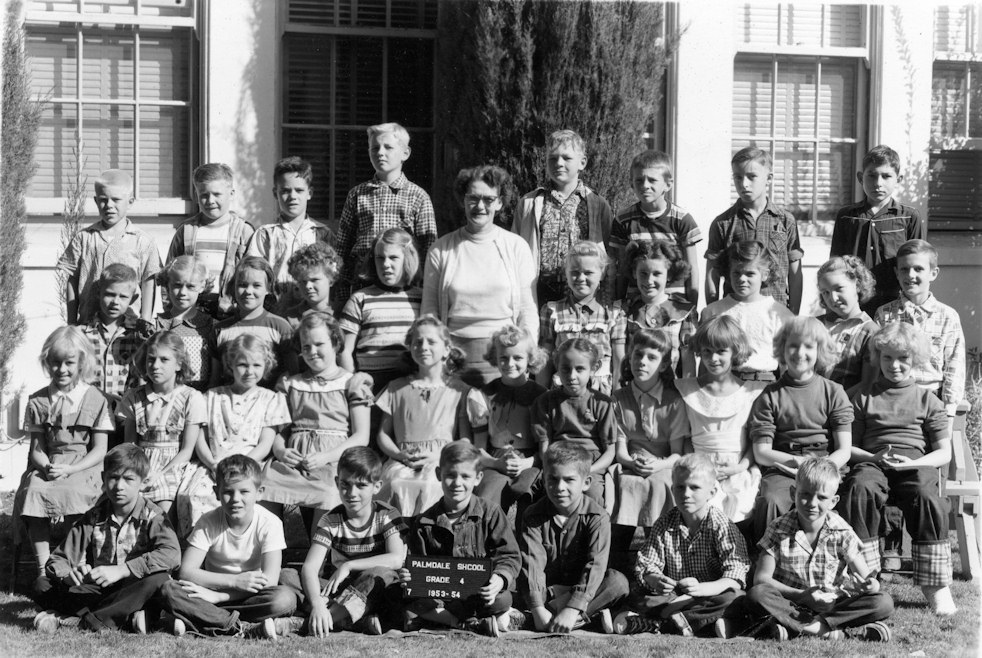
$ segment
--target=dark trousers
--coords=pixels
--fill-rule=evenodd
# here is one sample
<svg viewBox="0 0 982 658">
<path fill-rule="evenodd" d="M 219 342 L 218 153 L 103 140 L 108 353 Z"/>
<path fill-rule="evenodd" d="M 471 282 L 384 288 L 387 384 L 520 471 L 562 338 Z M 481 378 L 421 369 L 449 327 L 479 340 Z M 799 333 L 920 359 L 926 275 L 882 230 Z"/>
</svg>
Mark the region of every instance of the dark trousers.
<svg viewBox="0 0 982 658">
<path fill-rule="evenodd" d="M 594 597 L 587 606 L 586 610 L 581 615 L 586 619 L 590 619 L 601 610 L 615 607 L 625 600 L 629 594 L 629 584 L 627 578 L 620 572 L 613 569 L 608 569 Z M 546 607 L 555 614 L 562 610 L 568 597 L 571 586 L 548 586 L 547 593 Z"/>
<path fill-rule="evenodd" d="M 377 614 L 387 603 L 398 602 L 401 598 L 401 587 L 398 574 L 394 569 L 380 568 L 372 568 L 353 574 L 341 584 L 331 601 L 345 609 L 353 623 L 366 615 Z M 293 569 L 285 569 L 279 583 L 293 589 L 303 610 L 309 613 L 309 605 L 304 594 L 299 574 Z M 328 581 L 320 577 L 319 581 L 322 588 Z"/>
<path fill-rule="evenodd" d="M 268 587 L 251 596 L 219 604 L 215 604 L 195 598 L 190 598 L 177 581 L 170 581 L 161 588 L 161 605 L 165 610 L 184 622 L 188 630 L 203 635 L 234 635 L 240 631 L 240 622 L 255 622 L 270 618 L 287 616 L 293 613 L 297 606 L 297 597 L 295 591 L 290 587 L 282 585 Z"/>
<path fill-rule="evenodd" d="M 459 620 L 465 620 L 473 617 L 482 618 L 501 615 L 511 608 L 513 600 L 512 592 L 505 590 L 498 594 L 490 605 L 477 595 L 473 595 L 464 599 L 450 599 L 446 600 L 430 598 L 415 599 L 406 605 L 407 609 L 419 615 L 441 608 L 444 608 Z"/>
<path fill-rule="evenodd" d="M 883 509 L 892 491 L 894 504 L 902 510 L 908 532 L 915 542 L 948 541 L 948 504 L 939 496 L 938 471 L 934 468 L 926 467 L 902 471 L 885 470 L 873 463 L 862 463 L 855 466 L 841 487 L 841 497 L 836 509 L 850 524 L 863 541 L 879 538 Z"/>
<path fill-rule="evenodd" d="M 693 597 L 680 607 L 673 606 L 674 610 L 682 613 L 693 632 L 697 632 L 704 627 L 713 623 L 721 617 L 742 617 L 742 606 L 735 606 L 734 603 L 744 596 L 744 592 L 728 590 L 715 596 L 699 597 Z M 668 605 L 679 597 L 674 594 L 665 596 L 636 593 L 630 597 L 628 604 L 630 609 L 644 616 L 652 618 L 663 618 L 662 613 Z"/>
<path fill-rule="evenodd" d="M 767 468 L 761 479 L 759 490 L 752 513 L 753 546 L 762 538 L 769 524 L 776 519 L 789 511 L 793 505 L 791 490 L 795 479 L 774 468 Z"/>
<path fill-rule="evenodd" d="M 34 600 L 44 609 L 52 609 L 62 614 L 80 617 L 83 626 L 92 630 L 124 628 L 132 614 L 146 607 L 148 603 L 171 578 L 167 572 L 159 572 L 140 579 L 129 577 L 104 589 L 93 583 L 69 586 L 43 576 L 35 582 Z"/>
<path fill-rule="evenodd" d="M 768 614 L 773 616 L 774 620 L 795 633 L 801 633 L 803 627 L 821 618 L 831 629 L 857 627 L 868 623 L 885 619 L 892 614 L 894 607 L 892 598 L 886 593 L 863 594 L 839 600 L 830 611 L 819 613 L 792 602 L 773 586 L 764 584 L 752 587 L 747 596 L 747 607 L 751 618 L 759 618 Z"/>
<path fill-rule="evenodd" d="M 475 488 L 475 492 L 479 497 L 498 504 L 506 513 L 512 505 L 516 505 L 516 519 L 523 518 L 524 511 L 534 498 L 533 489 L 539 477 L 540 469 L 536 467 L 531 467 L 519 473 L 515 478 L 510 478 L 506 475 L 490 468 L 485 470 L 481 483 Z"/>
</svg>

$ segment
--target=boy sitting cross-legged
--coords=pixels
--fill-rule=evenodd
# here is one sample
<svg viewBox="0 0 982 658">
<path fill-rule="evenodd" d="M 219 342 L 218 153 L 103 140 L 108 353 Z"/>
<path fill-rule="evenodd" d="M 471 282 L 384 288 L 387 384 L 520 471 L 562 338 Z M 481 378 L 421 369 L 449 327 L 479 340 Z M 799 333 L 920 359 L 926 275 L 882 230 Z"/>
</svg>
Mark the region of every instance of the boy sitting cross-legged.
<svg viewBox="0 0 982 658">
<path fill-rule="evenodd" d="M 602 506 L 584 494 L 593 476 L 590 472 L 591 456 L 586 450 L 568 441 L 559 441 L 549 446 L 543 457 L 544 478 L 547 498 L 529 506 L 524 516 L 520 538 L 523 561 L 521 588 L 531 612 L 536 630 L 567 633 L 597 618 L 606 633 L 614 632 L 610 609 L 628 596 L 629 586 L 624 574 L 607 568 L 611 533 L 610 519 Z"/>
<path fill-rule="evenodd" d="M 743 588 L 750 565 L 744 540 L 740 532 L 719 507 L 711 504 L 717 489 L 715 466 L 707 455 L 697 453 L 684 456 L 672 467 L 672 491 L 676 507 L 663 514 L 653 525 L 648 539 L 639 552 L 635 571 L 638 589 L 628 602 L 632 612 L 621 613 L 614 621 L 617 633 L 670 632 L 691 636 L 712 624 L 717 637 L 727 638 L 733 635 L 732 617 L 736 617 L 734 602 L 743 595 Z"/>
<path fill-rule="evenodd" d="M 521 559 L 516 539 L 504 512 L 495 504 L 473 495 L 474 489 L 482 479 L 481 452 L 466 441 L 456 441 L 445 446 L 441 451 L 436 474 L 441 483 L 443 494 L 442 499 L 411 520 L 408 544 L 409 554 L 416 556 L 446 556 L 458 558 L 489 558 L 492 563 L 492 574 L 478 595 L 463 599 L 442 600 L 431 598 L 416 599 L 406 607 L 404 631 L 418 630 L 425 620 L 454 628 L 461 628 L 496 638 L 500 631 L 511 630 L 512 588 L 518 575 Z M 404 583 L 409 581 L 409 571 L 403 568 L 399 573 Z"/>
<path fill-rule="evenodd" d="M 189 538 L 180 569 L 180 579 L 167 582 L 161 590 L 162 608 L 174 617 L 172 630 L 176 636 L 188 630 L 210 636 L 251 635 L 275 638 L 278 630 L 273 618 L 289 616 L 296 609 L 297 597 L 292 588 L 278 584 L 281 570 L 282 550 L 286 547 L 282 521 L 256 503 L 262 492 L 262 471 L 258 463 L 245 455 L 232 455 L 222 460 L 216 467 L 216 492 L 222 506 L 203 515 L 196 524 Z"/>
<path fill-rule="evenodd" d="M 35 617 L 33 626 L 40 631 L 49 633 L 80 618 L 82 626 L 91 630 L 120 628 L 130 621 L 134 631 L 146 633 L 146 621 L 142 608 L 170 578 L 169 572 L 178 566 L 180 559 L 178 540 L 165 515 L 155 504 L 145 499 L 140 492 L 150 468 L 146 455 L 133 443 L 117 446 L 106 455 L 103 466 L 103 488 L 106 496 L 76 522 L 65 539 L 48 560 L 45 575 L 35 583 L 36 602 L 46 609 Z"/>
<path fill-rule="evenodd" d="M 374 499 L 381 487 L 382 462 L 370 447 L 360 446 L 346 449 L 338 461 L 336 481 L 342 504 L 320 518 L 301 572 L 303 591 L 309 611 L 306 627 L 308 634 L 323 637 L 333 630 L 358 630 L 378 636 L 382 631 L 377 613 L 386 600 L 398 600 L 399 569 L 404 561 L 406 527 L 398 511 L 387 504 Z M 326 580 L 320 577 L 321 568 L 329 555 L 334 573 Z"/>
<path fill-rule="evenodd" d="M 795 508 L 774 520 L 758 544 L 760 555 L 757 563 L 754 587 L 748 593 L 748 609 L 753 619 L 771 615 L 772 638 L 781 640 L 800 635 L 820 636 L 829 639 L 842 638 L 844 628 L 855 638 L 885 642 L 890 640 L 890 629 L 883 622 L 894 610 L 890 595 L 879 592 L 879 583 L 868 567 L 863 557 L 859 538 L 849 525 L 833 510 L 839 498 L 836 492 L 840 483 L 840 474 L 835 464 L 827 458 L 808 458 L 799 466 L 792 491 Z"/>
</svg>

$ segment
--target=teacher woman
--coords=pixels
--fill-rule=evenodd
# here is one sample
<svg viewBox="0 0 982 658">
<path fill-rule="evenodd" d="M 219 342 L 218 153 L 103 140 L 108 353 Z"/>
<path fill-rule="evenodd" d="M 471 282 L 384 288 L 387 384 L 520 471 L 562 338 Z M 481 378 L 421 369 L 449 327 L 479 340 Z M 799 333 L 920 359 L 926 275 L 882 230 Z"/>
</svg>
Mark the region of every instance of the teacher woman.
<svg viewBox="0 0 982 658">
<path fill-rule="evenodd" d="M 494 224 L 494 217 L 508 199 L 512 187 L 509 175 L 499 167 L 485 165 L 462 170 L 454 182 L 455 197 L 463 206 L 466 222 L 465 226 L 438 239 L 429 250 L 425 266 L 421 314 L 432 313 L 447 325 L 455 343 L 466 354 L 466 366 L 460 377 L 471 386 L 481 386 L 499 375 L 484 358 L 492 334 L 504 325 L 515 324 L 527 330 L 538 341 L 538 314 L 533 291 L 535 268 L 530 248 L 524 239 Z"/>
</svg>

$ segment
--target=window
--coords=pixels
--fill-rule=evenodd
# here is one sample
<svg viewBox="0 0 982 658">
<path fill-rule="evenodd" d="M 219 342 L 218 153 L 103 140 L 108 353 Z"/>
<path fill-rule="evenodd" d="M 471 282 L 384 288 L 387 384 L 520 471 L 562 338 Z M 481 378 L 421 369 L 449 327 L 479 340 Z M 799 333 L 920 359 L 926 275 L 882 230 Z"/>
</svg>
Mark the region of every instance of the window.
<svg viewBox="0 0 982 658">
<path fill-rule="evenodd" d="M 407 176 L 426 190 L 433 184 L 433 104 L 434 56 L 438 7 L 436 0 L 290 0 L 286 5 L 283 53 L 285 87 L 282 130 L 283 155 L 297 155 L 311 161 L 314 168 L 316 193 L 310 202 L 311 215 L 329 221 L 338 221 L 348 189 L 374 175 L 367 153 L 367 127 L 390 120 L 405 125 L 411 136 L 412 155 L 405 168 Z"/>
<path fill-rule="evenodd" d="M 933 71 L 929 214 L 932 229 L 973 230 L 982 228 L 982 28 L 982 5 L 937 7 L 934 14 L 934 40 L 935 58 Z"/>
<path fill-rule="evenodd" d="M 769 196 L 801 220 L 833 220 L 836 209 L 853 201 L 855 189 L 854 176 L 860 143 L 861 119 L 865 114 L 866 70 L 862 59 L 867 53 L 867 9 L 859 5 L 816 5 L 804 6 L 747 4 L 738 13 L 737 35 L 738 53 L 734 61 L 732 144 L 733 151 L 752 145 L 770 151 L 774 159 L 773 180 Z"/>
<path fill-rule="evenodd" d="M 38 168 L 29 188 L 29 209 L 35 212 L 59 212 L 73 171 L 76 150 L 80 155 L 83 173 L 91 182 L 103 169 L 118 168 L 133 172 L 136 198 L 151 202 L 143 207 L 154 212 L 183 214 L 187 209 L 191 166 L 193 161 L 194 29 L 193 3 L 186 0 L 78 0 L 71 2 L 31 2 L 27 15 L 27 52 L 30 58 L 33 91 L 46 102 L 36 153 Z"/>
</svg>

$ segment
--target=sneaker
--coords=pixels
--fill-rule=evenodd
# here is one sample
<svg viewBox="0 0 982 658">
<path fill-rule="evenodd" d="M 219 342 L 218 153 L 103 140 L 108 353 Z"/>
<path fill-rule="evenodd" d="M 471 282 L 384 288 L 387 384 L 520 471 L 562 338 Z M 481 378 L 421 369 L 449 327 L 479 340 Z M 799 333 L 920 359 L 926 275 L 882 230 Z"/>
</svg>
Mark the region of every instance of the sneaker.
<svg viewBox="0 0 982 658">
<path fill-rule="evenodd" d="M 597 620 L 604 634 L 614 634 L 614 626 L 612 614 L 609 608 L 604 608 L 597 613 Z"/>
<path fill-rule="evenodd" d="M 842 640 L 846 638 L 846 634 L 842 630 L 838 629 L 834 629 L 827 632 L 821 635 L 822 638 L 829 641 L 837 641 Z"/>
<path fill-rule="evenodd" d="M 183 636 L 187 631 L 185 623 L 180 619 L 174 618 L 171 626 L 171 630 L 173 635 L 179 637 Z"/>
<path fill-rule="evenodd" d="M 782 642 L 789 640 L 790 634 L 787 628 L 779 623 L 774 622 L 771 628 L 770 638 L 777 641 Z"/>
<path fill-rule="evenodd" d="M 872 622 L 858 628 L 852 637 L 872 642 L 891 642 L 892 634 L 889 627 L 884 622 Z"/>
<path fill-rule="evenodd" d="M 529 630 L 531 629 L 529 616 L 517 609 L 511 608 L 499 618 L 499 629 L 503 630 L 507 632 L 522 630 Z"/>
<path fill-rule="evenodd" d="M 724 639 L 730 639 L 736 636 L 736 631 L 732 620 L 721 617 L 714 622 L 714 633 L 717 638 Z"/>
<path fill-rule="evenodd" d="M 239 621 L 236 635 L 246 638 L 253 639 L 269 639 L 276 640 L 277 636 L 276 627 L 276 621 L 272 618 L 268 618 L 258 622 L 247 622 Z"/>
<path fill-rule="evenodd" d="M 679 632 L 684 637 L 693 637 L 694 633 L 688 621 L 685 617 L 683 613 L 680 612 L 673 614 L 668 618 L 668 622 L 672 624 Z"/>
<path fill-rule="evenodd" d="M 382 635 L 382 629 L 380 620 L 378 616 L 373 614 L 370 614 L 363 617 L 354 624 L 352 626 L 352 630 L 366 635 L 373 635 L 375 636 Z"/>
<path fill-rule="evenodd" d="M 474 633 L 479 635 L 491 637 L 499 637 L 499 631 L 496 618 L 492 616 L 480 618 L 472 617 L 462 622 L 460 628 Z"/>
<path fill-rule="evenodd" d="M 614 631 L 618 634 L 634 634 L 645 633 L 660 634 L 660 621 L 646 618 L 632 612 L 622 612 L 614 619 L 613 624 Z"/>
<path fill-rule="evenodd" d="M 60 625 L 60 621 L 57 615 L 54 611 L 49 610 L 40 612 L 33 618 L 33 625 L 36 630 L 45 634 L 51 634 L 57 631 Z"/>
<path fill-rule="evenodd" d="M 883 571 L 887 571 L 891 572 L 900 571 L 902 567 L 902 561 L 899 552 L 895 550 L 885 550 L 883 553 L 881 562 Z"/>
<path fill-rule="evenodd" d="M 275 634 L 276 637 L 285 637 L 300 632 L 305 622 L 303 617 L 292 616 L 273 619 Z"/>
<path fill-rule="evenodd" d="M 130 620 L 130 626 L 133 633 L 140 635 L 147 635 L 147 623 L 146 612 L 142 609 L 134 612 Z"/>
<path fill-rule="evenodd" d="M 403 615 L 402 631 L 405 633 L 415 632 L 421 630 L 424 626 L 424 621 L 414 613 L 408 610 L 404 610 Z"/>
</svg>

